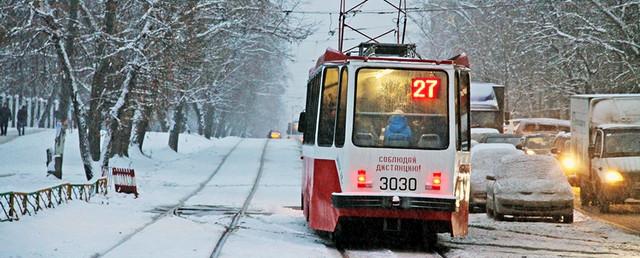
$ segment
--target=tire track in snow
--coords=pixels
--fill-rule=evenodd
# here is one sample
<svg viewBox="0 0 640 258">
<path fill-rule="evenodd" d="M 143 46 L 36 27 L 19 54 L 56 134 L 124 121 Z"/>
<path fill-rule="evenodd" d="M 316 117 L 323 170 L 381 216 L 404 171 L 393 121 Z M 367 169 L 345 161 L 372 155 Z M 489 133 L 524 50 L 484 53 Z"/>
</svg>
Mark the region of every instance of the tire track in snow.
<svg viewBox="0 0 640 258">
<path fill-rule="evenodd" d="M 142 226 L 136 229 L 124 237 L 119 241 L 115 244 L 104 251 L 91 256 L 96 258 L 104 256 L 131 239 L 131 238 L 157 222 L 168 215 L 174 214 L 175 210 L 183 206 L 186 201 L 200 192 L 214 177 L 220 170 L 225 163 L 227 159 L 236 149 L 244 139 L 242 139 L 237 142 L 223 158 L 218 165 L 214 171 L 202 182 L 199 185 L 196 189 L 181 199 L 180 198 L 179 202 L 168 209 L 164 212 L 153 216 L 151 220 Z"/>
<path fill-rule="evenodd" d="M 544 251 L 551 252 L 556 256 L 558 252 L 565 253 L 579 254 L 588 255 L 619 255 L 618 253 L 599 251 L 588 251 L 574 250 L 570 250 L 555 248 L 548 248 L 527 246 L 513 245 L 506 244 L 484 243 L 460 242 L 451 242 L 447 244 L 451 244 L 457 246 L 482 246 L 502 248 L 513 249 L 518 249 L 528 251 Z"/>
<path fill-rule="evenodd" d="M 564 240 L 569 240 L 582 241 L 591 243 L 606 244 L 606 242 L 604 241 L 598 241 L 591 239 L 571 238 L 573 237 L 558 236 L 543 234 L 532 232 L 528 232 L 510 229 L 500 230 L 503 232 L 508 232 L 525 235 L 532 236 L 542 237 L 546 238 Z M 497 231 L 498 229 L 493 227 L 480 225 L 476 225 L 470 224 L 469 227 L 485 230 L 490 231 Z"/>
</svg>

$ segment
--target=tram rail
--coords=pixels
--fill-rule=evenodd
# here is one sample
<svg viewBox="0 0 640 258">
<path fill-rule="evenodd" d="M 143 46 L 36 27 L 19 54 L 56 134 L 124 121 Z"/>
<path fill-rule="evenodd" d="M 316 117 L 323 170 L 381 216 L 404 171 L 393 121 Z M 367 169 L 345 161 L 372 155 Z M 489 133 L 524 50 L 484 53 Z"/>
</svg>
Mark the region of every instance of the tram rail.
<svg viewBox="0 0 640 258">
<path fill-rule="evenodd" d="M 226 153 L 214 171 L 204 180 L 200 183 L 196 189 L 179 200 L 176 204 L 152 217 L 152 219 L 140 227 L 136 229 L 122 238 L 115 244 L 104 251 L 93 256 L 94 257 L 102 257 L 106 255 L 128 241 L 136 235 L 144 231 L 145 229 L 161 220 L 169 215 L 172 215 L 177 210 L 181 207 L 184 206 L 185 202 L 202 191 L 206 185 L 210 182 L 221 169 L 225 163 L 227 159 L 245 139 L 241 139 Z"/>
<path fill-rule="evenodd" d="M 245 214 L 258 188 L 261 177 L 262 179 L 266 151 L 269 141 L 268 139 L 263 146 L 262 153 L 260 159 L 260 163 L 257 174 L 254 180 L 253 185 L 248 195 L 243 204 L 242 208 L 233 215 L 231 223 L 228 225 L 219 238 L 216 243 L 214 249 L 211 253 L 210 258 L 218 258 L 229 236 L 235 231 L 240 220 Z"/>
</svg>

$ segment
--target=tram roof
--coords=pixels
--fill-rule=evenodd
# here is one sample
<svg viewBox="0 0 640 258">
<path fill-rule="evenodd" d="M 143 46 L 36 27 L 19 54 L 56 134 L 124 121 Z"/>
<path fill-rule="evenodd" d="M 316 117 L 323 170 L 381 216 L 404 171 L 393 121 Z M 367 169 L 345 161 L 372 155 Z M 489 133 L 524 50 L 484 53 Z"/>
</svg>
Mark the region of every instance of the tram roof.
<svg viewBox="0 0 640 258">
<path fill-rule="evenodd" d="M 393 57 L 365 56 L 355 56 L 347 55 L 337 50 L 328 47 L 327 50 L 318 58 L 315 66 L 310 71 L 311 74 L 322 65 L 329 64 L 341 64 L 349 62 L 351 60 L 360 60 L 365 62 L 370 61 L 387 61 L 396 62 L 419 63 L 428 63 L 438 65 L 456 65 L 468 68 L 470 67 L 468 57 L 465 53 L 463 53 L 446 60 L 420 59 L 413 58 Z"/>
</svg>

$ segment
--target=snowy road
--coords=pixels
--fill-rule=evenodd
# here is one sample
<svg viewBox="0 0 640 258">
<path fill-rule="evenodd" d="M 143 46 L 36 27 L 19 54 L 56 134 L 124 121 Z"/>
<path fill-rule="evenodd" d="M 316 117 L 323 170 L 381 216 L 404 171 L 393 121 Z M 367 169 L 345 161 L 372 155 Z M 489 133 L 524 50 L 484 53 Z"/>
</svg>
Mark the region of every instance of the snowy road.
<svg viewBox="0 0 640 258">
<path fill-rule="evenodd" d="M 574 188 L 574 194 L 575 198 L 574 205 L 581 212 L 595 219 L 605 222 L 622 229 L 630 233 L 640 236 L 640 205 L 621 204 L 611 205 L 609 213 L 604 214 L 600 212 L 598 206 L 591 206 L 583 207 L 580 205 L 579 188 Z"/>
<path fill-rule="evenodd" d="M 640 257 L 640 238 L 576 211 L 574 224 L 561 224 L 544 221 L 510 221 L 496 222 L 481 214 L 471 214 L 469 236 L 463 239 L 452 239 L 446 234 L 439 234 L 439 246 L 434 250 L 425 250 L 414 238 L 365 233 L 353 244 L 339 250 L 327 239 L 308 229 L 299 207 L 301 174 L 300 148 L 297 142 L 285 140 L 269 140 L 263 159 L 263 148 L 267 140 L 230 138 L 208 142 L 196 136 L 185 137 L 181 154 L 170 153 L 163 144 L 149 145 L 147 151 L 153 158 L 135 154 L 129 159 L 115 161 L 116 164 L 135 167 L 139 174 L 140 198 L 111 193 L 106 197 L 95 198 L 89 203 L 74 202 L 16 222 L 0 224 L 0 257 L 209 257 L 218 241 L 245 202 L 257 177 L 262 160 L 262 177 L 245 214 L 238 219 L 238 227 L 232 229 L 220 251 L 220 257 L 509 257 L 517 256 L 552 257 L 562 256 L 583 257 Z M 13 182 L 19 179 L 38 181 L 41 173 L 34 173 L 32 180 L 26 174 L 1 179 L 12 180 L 14 186 L 24 186 L 27 182 Z M 10 142 L 0 147 L 15 148 L 18 155 L 29 152 Z M 166 142 L 163 135 L 151 135 L 158 138 L 148 142 Z M 83 171 L 79 170 L 69 175 L 72 179 L 75 173 L 80 177 Z"/>
</svg>

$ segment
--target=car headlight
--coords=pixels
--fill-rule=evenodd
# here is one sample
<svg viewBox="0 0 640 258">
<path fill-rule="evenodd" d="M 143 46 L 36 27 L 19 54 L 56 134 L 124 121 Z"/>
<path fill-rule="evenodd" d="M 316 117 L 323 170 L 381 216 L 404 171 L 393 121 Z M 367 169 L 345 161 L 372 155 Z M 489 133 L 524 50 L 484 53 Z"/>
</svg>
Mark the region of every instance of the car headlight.
<svg viewBox="0 0 640 258">
<path fill-rule="evenodd" d="M 564 168 L 571 170 L 575 169 L 576 168 L 576 164 L 575 159 L 574 159 L 571 157 L 564 157 L 562 160 L 562 164 Z"/>
<path fill-rule="evenodd" d="M 605 181 L 608 183 L 618 183 L 624 181 L 624 179 L 622 175 L 617 171 L 613 170 L 609 170 L 605 175 Z"/>
<path fill-rule="evenodd" d="M 531 155 L 535 155 L 536 154 L 535 151 L 528 149 L 526 150 L 526 154 Z"/>
</svg>

